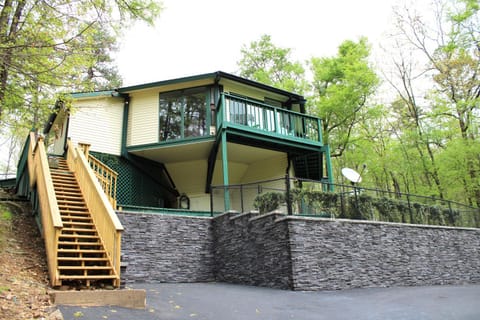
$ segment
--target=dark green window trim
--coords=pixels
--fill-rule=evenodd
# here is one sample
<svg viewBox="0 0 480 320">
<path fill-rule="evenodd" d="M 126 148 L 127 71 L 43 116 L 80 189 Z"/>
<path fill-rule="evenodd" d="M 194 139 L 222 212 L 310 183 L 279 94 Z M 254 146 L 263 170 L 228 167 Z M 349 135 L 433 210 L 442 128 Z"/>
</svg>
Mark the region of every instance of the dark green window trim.
<svg viewBox="0 0 480 320">
<path fill-rule="evenodd" d="M 211 117 L 210 110 L 210 96 L 211 86 L 197 87 L 159 93 L 159 115 L 158 141 L 162 142 L 209 136 L 210 134 Z"/>
</svg>

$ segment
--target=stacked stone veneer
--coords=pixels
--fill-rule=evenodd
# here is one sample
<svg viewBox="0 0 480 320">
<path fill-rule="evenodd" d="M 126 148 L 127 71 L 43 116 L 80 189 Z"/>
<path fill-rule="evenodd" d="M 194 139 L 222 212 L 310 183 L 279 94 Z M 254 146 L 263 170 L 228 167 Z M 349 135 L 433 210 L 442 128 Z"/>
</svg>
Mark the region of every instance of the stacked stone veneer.
<svg viewBox="0 0 480 320">
<path fill-rule="evenodd" d="M 287 223 L 277 223 L 276 220 L 284 215 L 277 214 L 257 215 L 249 213 L 239 215 L 228 213 L 213 220 L 215 245 L 214 244 L 215 267 L 214 271 L 217 281 L 263 286 L 275 288 L 288 289 L 292 287 L 291 266 L 291 260 L 289 248 L 289 235 Z"/>
<path fill-rule="evenodd" d="M 358 221 L 295 217 L 272 213 L 266 215 L 227 213 L 214 218 L 202 218 L 149 214 L 127 213 L 118 213 L 125 228 L 122 243 L 122 256 L 127 268 L 122 277 L 126 282 L 137 281 L 183 282 L 218 281 L 296 290 L 325 290 L 364 287 L 480 283 L 480 230 Z"/>
<path fill-rule="evenodd" d="M 290 247 L 292 259 L 293 289 L 299 290 L 339 289 L 357 287 L 407 286 L 449 284 L 480 283 L 480 230 L 442 227 L 353 221 L 344 220 L 292 219 L 287 218 L 277 223 L 287 223 L 290 236 Z"/>
<path fill-rule="evenodd" d="M 214 264 L 213 253 L 213 232 L 210 218 L 187 217 L 156 214 L 144 214 L 119 212 L 118 216 L 125 229 L 122 238 L 122 265 L 126 267 L 122 275 L 122 282 L 126 283 L 142 281 L 179 282 L 203 282 L 214 281 L 213 268 Z"/>
</svg>

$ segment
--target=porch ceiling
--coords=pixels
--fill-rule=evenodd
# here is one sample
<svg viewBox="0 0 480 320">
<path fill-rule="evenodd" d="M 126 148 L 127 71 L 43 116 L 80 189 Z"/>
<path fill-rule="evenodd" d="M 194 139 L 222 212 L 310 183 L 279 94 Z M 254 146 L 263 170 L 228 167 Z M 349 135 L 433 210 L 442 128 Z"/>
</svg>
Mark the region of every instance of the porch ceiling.
<svg viewBox="0 0 480 320">
<path fill-rule="evenodd" d="M 130 151 L 131 154 L 157 162 L 166 164 L 171 163 L 192 161 L 201 160 L 208 160 L 209 155 L 214 143 L 213 141 L 201 141 L 203 142 L 186 143 L 182 144 L 150 146 L 144 149 Z M 248 164 L 269 159 L 277 156 L 283 153 L 278 151 L 229 142 L 227 145 L 228 158 L 229 162 L 234 162 Z M 221 149 L 219 149 L 217 155 L 217 160 L 221 160 Z"/>
<path fill-rule="evenodd" d="M 284 153 L 267 149 L 234 143 L 227 143 L 228 160 L 230 161 L 247 164 L 270 159 Z M 221 151 L 220 149 L 217 155 L 217 160 L 221 160 Z"/>
<path fill-rule="evenodd" d="M 211 141 L 206 141 L 168 145 L 159 145 L 154 147 L 150 146 L 151 147 L 141 150 L 130 151 L 130 153 L 154 161 L 165 164 L 170 163 L 208 159 L 211 148 L 213 147 L 214 141 L 210 140 Z"/>
</svg>

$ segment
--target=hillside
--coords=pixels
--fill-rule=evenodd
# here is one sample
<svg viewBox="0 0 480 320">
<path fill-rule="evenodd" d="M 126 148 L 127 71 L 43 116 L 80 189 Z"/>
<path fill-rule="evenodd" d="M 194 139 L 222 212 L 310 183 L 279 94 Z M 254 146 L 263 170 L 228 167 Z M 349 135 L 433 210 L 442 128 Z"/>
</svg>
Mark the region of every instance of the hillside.
<svg viewBox="0 0 480 320">
<path fill-rule="evenodd" d="M 31 208 L 28 202 L 2 200 L 0 206 L 0 319 L 61 319 L 50 302 L 48 294 L 48 276 L 43 241 L 31 213 Z M 9 198 L 9 194 L 0 189 L 0 198 L 4 199 Z"/>
</svg>

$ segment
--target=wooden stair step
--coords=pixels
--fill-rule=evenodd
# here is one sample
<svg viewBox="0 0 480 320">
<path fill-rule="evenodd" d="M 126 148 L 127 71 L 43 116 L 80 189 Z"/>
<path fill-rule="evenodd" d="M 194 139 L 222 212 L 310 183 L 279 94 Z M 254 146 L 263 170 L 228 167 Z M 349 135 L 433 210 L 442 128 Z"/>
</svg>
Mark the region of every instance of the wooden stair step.
<svg viewBox="0 0 480 320">
<path fill-rule="evenodd" d="M 53 182 L 73 182 L 76 184 L 77 180 L 75 177 L 76 176 L 70 176 L 64 175 L 64 176 L 57 174 L 52 173 L 52 178 Z"/>
<path fill-rule="evenodd" d="M 70 180 L 68 181 L 75 180 L 76 182 L 76 178 L 74 174 L 70 172 L 60 171 L 59 172 L 51 171 L 52 180 L 53 179 L 62 180 Z"/>
<path fill-rule="evenodd" d="M 63 224 L 70 226 L 90 227 L 94 228 L 94 224 L 92 222 L 88 222 L 70 221 L 62 221 Z"/>
<path fill-rule="evenodd" d="M 93 280 L 112 279 L 117 279 L 117 276 L 115 275 L 86 275 L 88 276 L 80 275 L 60 275 L 59 278 L 61 280 Z"/>
<path fill-rule="evenodd" d="M 57 191 L 66 191 L 74 193 L 81 193 L 80 188 L 76 185 L 66 184 L 62 182 L 57 182 L 53 181 L 54 189 Z"/>
<path fill-rule="evenodd" d="M 57 191 L 59 192 L 55 192 L 55 196 L 56 194 L 58 200 L 58 198 L 69 199 L 83 199 L 83 195 L 81 193 L 73 192 L 67 192 L 60 190 Z"/>
<path fill-rule="evenodd" d="M 107 252 L 103 249 L 69 249 L 59 248 L 57 251 L 60 253 L 99 253 L 103 254 Z"/>
<path fill-rule="evenodd" d="M 84 204 L 82 205 L 63 204 L 61 204 L 58 205 L 61 212 L 62 209 L 66 211 L 81 210 L 88 210 L 88 209 Z M 69 210 L 70 209 L 72 210 Z"/>
<path fill-rule="evenodd" d="M 83 221 L 92 221 L 92 218 L 89 216 L 82 215 L 84 216 L 79 215 L 61 214 L 62 221 L 67 220 L 74 221 L 72 220 Z"/>
<path fill-rule="evenodd" d="M 102 246 L 102 243 L 98 242 L 86 242 L 68 241 L 59 241 L 58 243 L 59 247 L 60 245 L 69 246 Z"/>
<path fill-rule="evenodd" d="M 70 196 L 77 196 L 82 194 L 80 192 L 64 190 L 56 190 L 56 194 Z"/>
<path fill-rule="evenodd" d="M 51 173 L 62 174 L 74 175 L 75 174 L 71 171 L 70 170 L 67 165 L 63 166 L 61 165 L 56 168 L 50 168 Z"/>
<path fill-rule="evenodd" d="M 73 228 L 66 227 L 62 228 L 62 231 L 69 232 L 87 232 L 92 233 L 92 232 L 96 233 L 96 229 L 91 229 L 77 228 Z M 62 234 L 64 234 L 63 232 Z"/>
<path fill-rule="evenodd" d="M 113 270 L 113 268 L 109 266 L 58 266 L 57 268 L 60 270 Z"/>
<path fill-rule="evenodd" d="M 106 257 L 58 257 L 57 260 L 60 261 L 67 261 L 82 262 L 80 261 L 89 262 L 107 262 L 110 260 Z"/>
<path fill-rule="evenodd" d="M 85 204 L 83 197 L 79 196 L 75 197 L 69 196 L 70 197 L 65 197 L 61 195 L 57 195 L 56 197 L 57 199 L 57 203 L 60 204 Z"/>
<path fill-rule="evenodd" d="M 69 238 L 86 239 L 99 239 L 101 238 L 97 235 L 89 235 L 71 234 L 63 234 L 63 233 L 59 235 L 59 238 Z"/>
<path fill-rule="evenodd" d="M 63 208 L 59 208 L 60 214 L 64 214 L 66 215 L 70 214 L 82 216 L 90 216 L 90 211 L 89 213 L 88 209 L 79 209 L 73 210 L 73 209 L 69 207 L 65 207 L 62 209 Z"/>
</svg>

